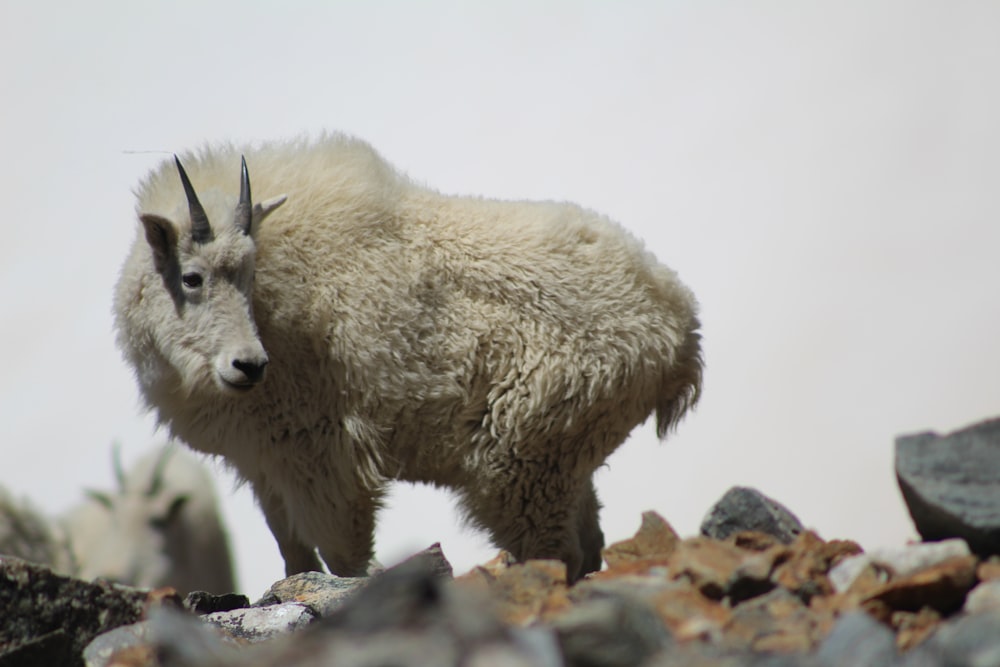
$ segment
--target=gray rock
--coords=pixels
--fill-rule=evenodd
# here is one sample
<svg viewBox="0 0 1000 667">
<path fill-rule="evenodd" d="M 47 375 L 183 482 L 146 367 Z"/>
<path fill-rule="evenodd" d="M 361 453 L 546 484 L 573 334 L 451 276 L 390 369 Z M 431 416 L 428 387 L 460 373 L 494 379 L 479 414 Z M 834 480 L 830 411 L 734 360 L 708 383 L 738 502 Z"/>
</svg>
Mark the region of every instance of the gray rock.
<svg viewBox="0 0 1000 667">
<path fill-rule="evenodd" d="M 819 663 L 825 667 L 885 667 L 896 664 L 899 657 L 896 647 L 894 635 L 890 630 L 863 612 L 858 611 L 846 613 L 838 619 L 830 633 L 817 650 L 816 657 Z"/>
<path fill-rule="evenodd" d="M 733 487 L 711 508 L 701 524 L 701 534 L 716 539 L 725 539 L 735 533 L 750 530 L 766 533 L 788 545 L 804 529 L 797 517 L 781 504 L 752 488 L 746 487 Z"/>
<path fill-rule="evenodd" d="M 125 649 L 146 646 L 149 642 L 149 621 L 141 621 L 141 622 L 123 626 L 97 636 L 88 644 L 83 653 L 83 657 L 86 667 L 105 667 L 111 663 L 113 655 Z"/>
<path fill-rule="evenodd" d="M 968 667 L 995 667 L 1000 664 L 1000 612 L 996 611 L 958 617 L 943 624 L 922 647 L 925 652 L 939 657 L 939 664 L 951 666 Z"/>
<path fill-rule="evenodd" d="M 386 665 L 504 667 L 558 667 L 562 664 L 554 634 L 546 629 L 517 630 L 504 626 L 493 614 L 488 604 L 449 582 L 447 578 L 429 572 L 427 564 L 418 560 L 395 567 L 375 578 L 332 614 L 289 636 L 254 644 L 235 651 L 204 630 L 209 624 L 197 621 L 193 616 L 161 612 L 151 619 L 157 657 L 163 667 L 316 667 L 324 666 L 373 667 Z M 258 607 L 252 611 L 266 613 L 272 608 Z"/>
<path fill-rule="evenodd" d="M 895 469 L 901 491 L 917 530 L 925 540 L 932 541 L 955 537 L 964 539 L 972 550 L 980 554 L 1000 553 L 1000 468 L 1000 418 L 980 423 L 944 436 L 930 432 L 898 437 L 895 444 Z"/>
<path fill-rule="evenodd" d="M 306 605 L 295 602 L 287 602 L 265 607 L 256 607 L 211 613 L 204 616 L 203 620 L 224 629 L 230 636 L 252 643 L 266 640 L 304 628 L 318 617 Z"/>
<path fill-rule="evenodd" d="M 103 582 L 90 583 L 54 574 L 50 569 L 15 558 L 0 556 L 0 632 L 0 664 L 28 664 L 26 654 L 54 656 L 69 653 L 68 657 L 47 663 L 74 666 L 83 665 L 82 653 L 93 638 L 114 628 L 136 622 L 142 613 L 149 592 Z M 19 651 L 23 657 L 10 663 Z"/>
<path fill-rule="evenodd" d="M 981 613 L 989 611 L 1000 612 L 1000 580 L 993 580 L 980 583 L 968 593 L 964 604 L 963 611 L 967 613 Z"/>
<path fill-rule="evenodd" d="M 558 637 L 567 666 L 605 667 L 628 667 L 639 664 L 662 650 L 674 640 L 652 608 L 634 598 L 622 596 L 591 600 L 578 605 L 555 621 L 553 627 Z"/>
<path fill-rule="evenodd" d="M 340 577 L 320 572 L 304 572 L 279 581 L 272 585 L 260 600 L 254 603 L 253 607 L 266 607 L 288 602 L 298 602 L 304 604 L 318 617 L 329 616 L 341 608 L 347 601 L 371 580 L 367 577 Z"/>
</svg>

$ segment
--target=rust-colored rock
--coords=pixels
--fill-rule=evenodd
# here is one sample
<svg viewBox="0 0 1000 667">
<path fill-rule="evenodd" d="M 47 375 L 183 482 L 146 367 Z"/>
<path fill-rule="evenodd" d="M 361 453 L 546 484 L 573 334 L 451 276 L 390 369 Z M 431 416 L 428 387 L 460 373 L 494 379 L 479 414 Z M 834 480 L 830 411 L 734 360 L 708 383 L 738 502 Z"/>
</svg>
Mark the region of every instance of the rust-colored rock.
<svg viewBox="0 0 1000 667">
<path fill-rule="evenodd" d="M 861 552 L 861 548 L 854 542 L 837 540 L 826 543 L 812 531 L 803 531 L 792 543 L 783 562 L 778 563 L 772 578 L 775 583 L 797 594 L 805 601 L 817 595 L 829 595 L 833 593 L 833 587 L 827 575 L 832 564 L 842 558 Z"/>
<path fill-rule="evenodd" d="M 530 560 L 522 564 L 516 563 L 500 571 L 489 583 L 489 590 L 495 601 L 497 612 L 502 620 L 513 625 L 525 626 L 542 619 L 547 619 L 572 606 L 567 594 L 567 584 L 565 564 L 560 561 L 550 560 Z"/>
<path fill-rule="evenodd" d="M 977 577 L 980 581 L 989 581 L 1000 580 L 1000 556 L 994 555 L 979 564 L 976 571 Z"/>
<path fill-rule="evenodd" d="M 740 531 L 726 539 L 736 547 L 752 551 L 764 551 L 776 547 L 783 547 L 784 545 L 778 538 L 769 534 L 757 531 Z"/>
<path fill-rule="evenodd" d="M 863 601 L 875 615 L 881 615 L 881 609 L 883 605 L 891 610 L 917 612 L 926 606 L 943 614 L 948 614 L 961 608 L 967 593 L 975 586 L 977 561 L 976 556 L 957 556 L 905 577 L 890 581 Z"/>
<path fill-rule="evenodd" d="M 729 621 L 731 613 L 726 607 L 707 598 L 694 588 L 686 585 L 679 585 L 663 589 L 649 600 L 657 613 L 676 638 L 681 640 L 702 639 L 716 640 L 721 636 L 723 628 Z"/>
<path fill-rule="evenodd" d="M 667 558 L 676 548 L 680 541 L 678 535 L 665 519 L 654 511 L 643 512 L 641 526 L 635 535 L 631 538 L 611 544 L 602 551 L 602 555 L 609 569 L 616 569 L 637 561 L 661 560 Z"/>
<path fill-rule="evenodd" d="M 924 641 L 931 634 L 941 621 L 941 614 L 927 606 L 916 612 L 902 611 L 895 611 L 890 618 L 890 624 L 896 631 L 897 647 L 902 651 L 910 650 Z"/>
<path fill-rule="evenodd" d="M 738 569 L 743 563 L 745 553 L 734 546 L 725 542 L 703 537 L 696 537 L 684 541 L 671 556 L 667 564 L 670 577 L 687 581 L 706 597 L 715 600 L 721 600 L 725 595 L 729 584 Z"/>
</svg>

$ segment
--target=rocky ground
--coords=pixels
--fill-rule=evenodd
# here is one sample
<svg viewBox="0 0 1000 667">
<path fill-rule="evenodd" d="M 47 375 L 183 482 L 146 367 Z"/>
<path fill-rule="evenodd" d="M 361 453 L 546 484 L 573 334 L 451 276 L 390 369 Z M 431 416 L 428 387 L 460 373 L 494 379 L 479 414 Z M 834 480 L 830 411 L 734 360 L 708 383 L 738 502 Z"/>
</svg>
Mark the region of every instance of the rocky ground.
<svg viewBox="0 0 1000 667">
<path fill-rule="evenodd" d="M 0 556 L 0 667 L 27 665 L 160 666 L 165 667 L 367 665 L 569 666 L 787 666 L 939 665 L 1000 666 L 1000 454 L 1000 419 L 944 436 L 921 434 L 896 440 L 896 467 L 900 486 L 924 542 L 866 554 L 851 540 L 824 540 L 804 528 L 790 511 L 753 489 L 734 488 L 707 514 L 699 536 L 681 539 L 662 516 L 647 511 L 635 536 L 604 549 L 606 568 L 568 587 L 562 563 L 550 561 L 513 562 L 507 554 L 457 577 L 437 546 L 377 576 L 355 579 L 310 572 L 279 581 L 253 605 L 244 596 L 194 593 L 183 600 L 170 589 L 146 590 L 64 577 L 24 560 Z"/>
</svg>

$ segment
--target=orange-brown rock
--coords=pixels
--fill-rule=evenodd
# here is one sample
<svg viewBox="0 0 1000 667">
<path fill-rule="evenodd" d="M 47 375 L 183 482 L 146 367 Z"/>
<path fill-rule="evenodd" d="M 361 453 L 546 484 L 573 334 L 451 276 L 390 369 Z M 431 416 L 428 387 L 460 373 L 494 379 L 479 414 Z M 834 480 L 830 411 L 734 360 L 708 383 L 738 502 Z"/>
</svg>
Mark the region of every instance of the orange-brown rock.
<svg viewBox="0 0 1000 667">
<path fill-rule="evenodd" d="M 994 555 L 979 564 L 977 568 L 977 578 L 981 581 L 987 581 L 1000 580 L 1000 556 Z"/>
<path fill-rule="evenodd" d="M 769 534 L 757 531 L 741 531 L 730 536 L 727 540 L 739 548 L 754 551 L 764 551 L 776 547 L 783 547 L 784 545 L 778 538 Z"/>
<path fill-rule="evenodd" d="M 830 595 L 834 591 L 827 575 L 832 564 L 847 556 L 862 552 L 861 548 L 854 542 L 837 540 L 826 543 L 812 531 L 803 531 L 790 546 L 783 562 L 778 563 L 772 578 L 775 583 L 801 596 L 805 601 L 816 595 Z"/>
<path fill-rule="evenodd" d="M 925 640 L 941 622 L 941 614 L 929 607 L 923 607 L 918 612 L 900 611 L 893 612 L 890 618 L 890 624 L 896 631 L 897 647 L 902 651 L 910 650 Z"/>
<path fill-rule="evenodd" d="M 560 561 L 550 560 L 530 560 L 522 564 L 516 563 L 498 571 L 497 575 L 488 580 L 488 590 L 495 600 L 498 615 L 506 622 L 515 625 L 524 626 L 550 617 L 571 606 L 567 593 L 567 584 L 565 564 Z"/>
<path fill-rule="evenodd" d="M 971 555 L 954 557 L 908 576 L 892 580 L 867 597 L 864 603 L 875 615 L 881 615 L 879 608 L 883 605 L 894 611 L 918 611 L 924 607 L 929 607 L 943 614 L 948 614 L 961 608 L 967 594 L 976 583 L 977 558 Z"/>
<path fill-rule="evenodd" d="M 676 638 L 681 640 L 702 639 L 710 639 L 717 640 L 721 635 L 723 627 L 727 624 L 730 618 L 730 612 L 726 607 L 708 599 L 693 587 L 685 585 L 677 585 L 662 590 L 651 598 L 650 602 L 660 617 Z"/>
<path fill-rule="evenodd" d="M 602 551 L 602 555 L 609 569 L 616 569 L 638 561 L 661 560 L 672 554 L 680 541 L 678 535 L 665 519 L 654 511 L 643 512 L 641 525 L 636 534 L 631 538 L 611 544 Z"/>
<path fill-rule="evenodd" d="M 707 597 L 714 600 L 722 599 L 737 570 L 744 562 L 745 552 L 728 543 L 704 537 L 695 537 L 684 541 L 671 556 L 666 565 L 672 579 L 686 580 Z"/>
</svg>

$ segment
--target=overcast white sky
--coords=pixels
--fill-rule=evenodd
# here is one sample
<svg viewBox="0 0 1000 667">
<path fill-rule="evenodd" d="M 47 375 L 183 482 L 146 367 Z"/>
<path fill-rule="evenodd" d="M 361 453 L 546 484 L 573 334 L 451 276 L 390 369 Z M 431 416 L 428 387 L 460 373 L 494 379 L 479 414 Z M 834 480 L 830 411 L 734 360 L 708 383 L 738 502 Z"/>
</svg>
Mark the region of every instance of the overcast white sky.
<svg viewBox="0 0 1000 667">
<path fill-rule="evenodd" d="M 854 538 L 870 549 L 915 537 L 891 470 L 894 435 L 928 429 L 947 431 L 1000 413 L 1000 4 L 982 2 L 568 2 L 443 3 L 363 2 L 6 2 L 0 12 L 0 192 L 4 243 L 0 244 L 0 351 L 0 483 L 56 515 L 78 500 L 84 486 L 111 486 L 109 446 L 117 438 L 129 462 L 162 439 L 139 411 L 133 380 L 113 344 L 110 309 L 112 287 L 135 230 L 131 187 L 162 155 L 212 140 L 259 140 L 335 128 L 364 138 L 411 176 L 447 193 L 577 201 L 619 220 L 690 285 L 701 301 L 707 371 L 702 403 L 666 443 L 657 444 L 650 424 L 637 431 L 597 476 L 609 541 L 633 534 L 643 509 L 656 509 L 683 534 L 693 534 L 709 506 L 734 484 L 753 485 L 784 503 L 825 538 Z M 450 499 L 441 492 L 402 487 L 380 521 L 377 555 L 387 563 L 438 540 L 459 571 L 493 555 L 480 535 L 457 529 Z M 246 491 L 231 493 L 232 478 L 218 474 L 244 592 L 256 597 L 283 572 L 277 549 Z"/>
</svg>

